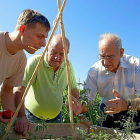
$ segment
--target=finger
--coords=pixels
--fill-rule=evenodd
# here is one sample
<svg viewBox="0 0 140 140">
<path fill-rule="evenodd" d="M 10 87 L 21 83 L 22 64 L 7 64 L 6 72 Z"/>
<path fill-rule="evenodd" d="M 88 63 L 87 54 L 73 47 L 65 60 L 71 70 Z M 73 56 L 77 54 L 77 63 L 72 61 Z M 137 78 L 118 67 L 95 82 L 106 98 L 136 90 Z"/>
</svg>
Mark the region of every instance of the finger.
<svg viewBox="0 0 140 140">
<path fill-rule="evenodd" d="M 76 110 L 78 109 L 74 109 L 73 111 L 73 115 L 76 116 L 80 113 Z"/>
<path fill-rule="evenodd" d="M 14 128 L 17 133 L 18 131 L 18 126 L 16 121 L 15 120 Z"/>
<path fill-rule="evenodd" d="M 23 132 L 23 125 L 22 124 L 18 124 L 18 127 L 17 132 L 21 134 L 22 136 Z"/>
<path fill-rule="evenodd" d="M 106 111 L 106 114 L 116 114 L 118 112 L 114 111 Z"/>
<path fill-rule="evenodd" d="M 112 109 L 115 110 L 116 109 L 116 105 L 108 105 L 106 108 L 106 110 Z"/>
<path fill-rule="evenodd" d="M 122 98 L 122 97 L 118 92 L 113 89 L 113 91 L 114 95 L 118 98 Z"/>
<path fill-rule="evenodd" d="M 78 101 L 78 99 L 72 96 L 70 97 L 72 97 L 72 101 L 75 103 L 79 102 Z"/>
<path fill-rule="evenodd" d="M 106 114 L 115 114 L 120 112 L 119 108 L 115 108 L 117 107 L 113 108 L 107 108 L 106 110 Z"/>
<path fill-rule="evenodd" d="M 74 108 L 73 109 L 74 114 L 77 115 L 81 113 L 82 111 L 82 107 L 80 103 L 79 105 Z"/>
<path fill-rule="evenodd" d="M 81 123 L 85 125 L 89 128 L 90 128 L 90 127 L 92 124 L 93 123 L 88 120 L 84 120 L 79 122 L 81 122 Z"/>
<path fill-rule="evenodd" d="M 28 131 L 32 130 L 31 129 L 31 123 L 29 123 L 28 127 Z"/>
<path fill-rule="evenodd" d="M 22 135 L 25 137 L 27 133 L 26 131 L 28 131 L 27 128 L 28 130 L 28 125 L 24 124 L 23 126 Z"/>
<path fill-rule="evenodd" d="M 114 99 L 108 100 L 109 101 L 105 104 L 111 104 L 109 103 L 113 104 L 117 104 L 119 102 L 120 98 L 116 98 L 118 99 Z"/>
<path fill-rule="evenodd" d="M 31 130 L 31 124 L 30 123 L 26 123 L 25 125 L 24 123 L 23 134 L 21 135 L 26 136 L 27 136 L 28 132 L 26 132 Z"/>
<path fill-rule="evenodd" d="M 74 110 L 73 112 L 73 116 L 77 116 L 77 113 L 76 115 Z"/>
<path fill-rule="evenodd" d="M 1 122 L 5 123 L 10 122 L 11 119 L 3 119 L 1 116 L 0 118 L 0 122 Z"/>
</svg>

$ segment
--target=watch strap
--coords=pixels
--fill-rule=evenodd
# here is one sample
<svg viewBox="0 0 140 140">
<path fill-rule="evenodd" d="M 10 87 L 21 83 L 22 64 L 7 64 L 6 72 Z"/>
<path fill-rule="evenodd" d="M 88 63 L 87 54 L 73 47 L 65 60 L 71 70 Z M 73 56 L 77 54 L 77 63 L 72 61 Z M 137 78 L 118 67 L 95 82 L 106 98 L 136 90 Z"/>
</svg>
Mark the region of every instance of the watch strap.
<svg viewBox="0 0 140 140">
<path fill-rule="evenodd" d="M 132 106 L 131 101 L 128 101 L 127 111 L 128 110 L 130 110 Z"/>
</svg>

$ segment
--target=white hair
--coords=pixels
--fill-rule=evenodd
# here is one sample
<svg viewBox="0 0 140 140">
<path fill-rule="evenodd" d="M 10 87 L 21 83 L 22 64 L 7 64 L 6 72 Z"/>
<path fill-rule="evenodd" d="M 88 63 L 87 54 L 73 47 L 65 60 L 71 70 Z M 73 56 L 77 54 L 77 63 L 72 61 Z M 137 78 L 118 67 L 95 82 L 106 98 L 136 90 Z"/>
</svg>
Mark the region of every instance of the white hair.
<svg viewBox="0 0 140 140">
<path fill-rule="evenodd" d="M 56 34 L 58 35 L 54 35 L 52 38 L 48 48 L 51 48 L 52 44 L 56 44 L 59 43 L 57 41 L 57 37 L 60 37 L 61 39 L 59 42 L 60 43 L 62 43 L 62 36 L 61 34 Z M 65 37 L 65 40 L 68 44 L 68 50 L 69 52 L 70 44 L 69 40 Z"/>
<path fill-rule="evenodd" d="M 111 33 L 103 33 L 105 34 L 101 34 L 100 37 L 99 41 L 98 46 L 100 45 L 102 39 L 107 38 L 112 38 L 116 44 L 116 45 L 119 51 L 122 47 L 122 42 L 120 38 L 117 34 Z"/>
</svg>

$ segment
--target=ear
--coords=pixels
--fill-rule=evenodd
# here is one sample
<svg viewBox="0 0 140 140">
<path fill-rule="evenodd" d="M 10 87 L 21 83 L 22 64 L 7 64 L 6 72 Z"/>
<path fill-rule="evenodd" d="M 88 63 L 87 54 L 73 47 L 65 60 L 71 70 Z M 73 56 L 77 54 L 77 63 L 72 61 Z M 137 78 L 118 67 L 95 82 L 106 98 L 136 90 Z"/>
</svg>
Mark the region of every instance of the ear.
<svg viewBox="0 0 140 140">
<path fill-rule="evenodd" d="M 21 25 L 19 31 L 20 29 L 20 34 L 23 35 L 25 31 L 25 25 Z"/>
<path fill-rule="evenodd" d="M 124 49 L 122 47 L 120 50 L 120 57 L 122 58 L 124 53 Z"/>
</svg>

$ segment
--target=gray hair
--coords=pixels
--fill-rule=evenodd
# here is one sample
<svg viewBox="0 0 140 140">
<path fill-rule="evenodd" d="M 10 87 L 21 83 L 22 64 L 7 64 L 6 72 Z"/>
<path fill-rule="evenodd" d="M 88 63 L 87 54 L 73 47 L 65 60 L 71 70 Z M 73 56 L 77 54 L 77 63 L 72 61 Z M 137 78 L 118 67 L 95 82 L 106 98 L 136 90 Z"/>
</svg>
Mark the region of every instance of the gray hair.
<svg viewBox="0 0 140 140">
<path fill-rule="evenodd" d="M 112 38 L 116 44 L 116 45 L 118 48 L 119 51 L 122 47 L 122 42 L 120 38 L 117 34 L 111 33 L 103 33 L 105 34 L 101 34 L 100 37 L 99 41 L 98 46 L 100 45 L 102 39 L 107 38 Z"/>
<path fill-rule="evenodd" d="M 62 35 L 60 34 L 56 34 L 58 35 L 54 35 L 52 38 L 48 48 L 50 48 L 53 42 L 53 38 L 54 39 L 58 37 L 60 37 L 61 38 L 61 42 L 62 44 Z M 68 45 L 68 52 L 70 48 L 70 42 L 66 36 L 65 39 L 65 40 Z M 59 43 L 60 43 L 60 42 L 59 41 Z"/>
</svg>

